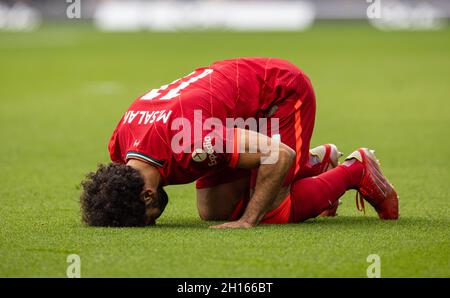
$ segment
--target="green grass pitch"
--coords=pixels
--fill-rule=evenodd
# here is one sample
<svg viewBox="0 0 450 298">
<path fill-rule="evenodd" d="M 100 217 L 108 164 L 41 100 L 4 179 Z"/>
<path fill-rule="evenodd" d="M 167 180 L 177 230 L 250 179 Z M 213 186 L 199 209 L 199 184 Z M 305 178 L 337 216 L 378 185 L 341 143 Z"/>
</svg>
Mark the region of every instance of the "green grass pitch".
<svg viewBox="0 0 450 298">
<path fill-rule="evenodd" d="M 76 24 L 69 26 L 49 25 L 34 33 L 0 33 L 0 277 L 66 277 L 66 256 L 74 252 L 81 256 L 81 277 L 366 277 L 368 254 L 378 254 L 381 258 L 381 277 L 450 277 L 450 137 L 450 30 L 431 32 L 380 32 L 362 24 L 319 24 L 307 32 L 283 33 L 185 32 L 181 33 L 100 33 L 87 25 Z M 373 147 L 381 161 L 383 169 L 399 192 L 401 218 L 397 221 L 379 221 L 369 206 L 365 216 L 356 210 L 352 191 L 346 194 L 336 218 L 310 220 L 302 224 L 263 226 L 248 230 L 212 230 L 197 217 L 194 185 L 169 186 L 170 205 L 155 228 L 92 228 L 81 225 L 78 200 L 80 179 L 100 162 L 108 162 L 107 142 L 118 120 L 134 98 L 153 88 L 173 80 L 213 61 L 237 56 L 274 56 L 291 60 L 310 75 L 317 94 L 318 112 L 312 146 L 333 141 L 346 155 L 359 146 Z"/>
</svg>

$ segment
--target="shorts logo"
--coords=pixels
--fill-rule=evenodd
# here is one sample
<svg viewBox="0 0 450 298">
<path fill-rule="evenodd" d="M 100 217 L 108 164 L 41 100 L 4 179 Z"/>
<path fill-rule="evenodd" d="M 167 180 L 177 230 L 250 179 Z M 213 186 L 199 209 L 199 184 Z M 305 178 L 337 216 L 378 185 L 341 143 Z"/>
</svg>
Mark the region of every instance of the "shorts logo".
<svg viewBox="0 0 450 298">
<path fill-rule="evenodd" d="M 204 150 L 200 148 L 196 148 L 192 153 L 192 159 L 196 162 L 202 162 L 206 159 L 207 155 L 207 154 Z"/>
</svg>

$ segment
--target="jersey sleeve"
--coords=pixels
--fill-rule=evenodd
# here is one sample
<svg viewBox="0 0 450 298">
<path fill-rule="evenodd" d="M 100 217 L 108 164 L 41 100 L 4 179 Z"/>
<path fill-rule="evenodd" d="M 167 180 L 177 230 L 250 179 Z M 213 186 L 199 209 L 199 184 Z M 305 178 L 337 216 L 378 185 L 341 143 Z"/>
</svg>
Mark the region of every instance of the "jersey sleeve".
<svg viewBox="0 0 450 298">
<path fill-rule="evenodd" d="M 236 168 L 239 158 L 239 150 L 240 130 L 236 128 L 227 128 L 225 127 L 221 129 L 216 129 L 204 132 L 201 137 L 193 138 L 193 143 L 189 146 L 189 150 L 184 150 L 184 152 L 174 154 L 175 158 L 183 168 L 192 168 L 202 176 L 210 171 L 226 167 Z"/>
<path fill-rule="evenodd" d="M 132 137 L 127 143 L 129 144 L 124 151 L 125 158 L 125 162 L 131 159 L 137 159 L 143 161 L 159 168 L 163 168 L 167 160 L 170 159 L 170 155 L 167 154 L 167 149 L 164 140 L 160 137 L 158 132 L 156 130 L 149 131 L 145 133 L 131 135 Z"/>
</svg>

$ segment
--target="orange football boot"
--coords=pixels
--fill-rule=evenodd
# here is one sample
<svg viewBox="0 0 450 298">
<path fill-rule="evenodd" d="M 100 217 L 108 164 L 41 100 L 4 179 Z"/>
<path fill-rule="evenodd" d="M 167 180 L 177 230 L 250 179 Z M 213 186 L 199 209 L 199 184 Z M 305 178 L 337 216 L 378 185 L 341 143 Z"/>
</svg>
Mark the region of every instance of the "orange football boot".
<svg viewBox="0 0 450 298">
<path fill-rule="evenodd" d="M 356 159 L 363 164 L 364 169 L 359 189 L 357 190 L 356 199 L 356 203 L 358 210 L 365 212 L 364 205 L 364 200 L 370 203 L 375 209 L 378 214 L 380 219 L 398 219 L 399 215 L 398 206 L 398 200 L 399 198 L 393 186 L 382 173 L 380 168 L 380 164 L 375 155 L 375 151 L 367 148 L 359 148 L 347 157 L 346 160 Z"/>
</svg>

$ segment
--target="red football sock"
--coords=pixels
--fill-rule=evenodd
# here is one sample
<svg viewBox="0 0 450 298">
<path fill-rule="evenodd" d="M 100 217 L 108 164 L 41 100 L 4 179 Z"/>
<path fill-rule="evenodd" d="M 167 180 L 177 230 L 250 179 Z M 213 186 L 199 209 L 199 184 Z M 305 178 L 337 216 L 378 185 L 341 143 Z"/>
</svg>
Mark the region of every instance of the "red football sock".
<svg viewBox="0 0 450 298">
<path fill-rule="evenodd" d="M 363 166 L 359 161 L 352 159 L 331 170 L 317 176 L 298 180 L 292 183 L 290 192 L 292 203 L 292 221 L 297 222 L 318 216 L 323 211 L 331 206 L 335 202 L 349 189 L 354 189 L 358 188 L 363 172 Z"/>
<path fill-rule="evenodd" d="M 319 175 L 324 172 L 324 166 L 323 161 L 320 160 L 319 157 L 310 154 L 308 162 L 301 168 L 299 174 L 298 179 L 300 179 Z M 326 162 L 329 163 L 328 159 Z"/>
</svg>

